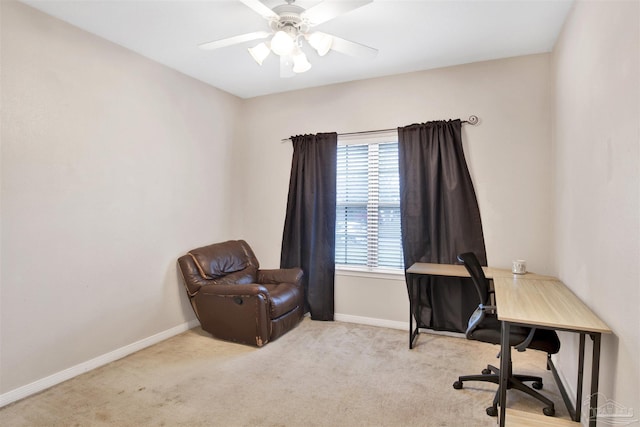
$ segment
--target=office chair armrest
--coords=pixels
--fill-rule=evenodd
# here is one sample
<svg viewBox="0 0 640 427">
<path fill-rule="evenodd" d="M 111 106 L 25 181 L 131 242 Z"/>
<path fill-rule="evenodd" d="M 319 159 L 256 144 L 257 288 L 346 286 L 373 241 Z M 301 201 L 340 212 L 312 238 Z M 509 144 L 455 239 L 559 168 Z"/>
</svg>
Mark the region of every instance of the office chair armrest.
<svg viewBox="0 0 640 427">
<path fill-rule="evenodd" d="M 494 314 L 496 310 L 496 306 L 489 306 L 480 304 L 472 314 L 469 319 L 467 328 L 465 334 L 468 339 L 471 339 L 470 336 L 473 332 L 484 319 L 486 313 Z"/>
<path fill-rule="evenodd" d="M 514 348 L 519 352 L 524 352 L 528 347 L 532 341 L 535 333 L 536 332 L 536 328 L 531 328 L 529 333 L 525 340 L 519 344 L 515 345 Z"/>
</svg>

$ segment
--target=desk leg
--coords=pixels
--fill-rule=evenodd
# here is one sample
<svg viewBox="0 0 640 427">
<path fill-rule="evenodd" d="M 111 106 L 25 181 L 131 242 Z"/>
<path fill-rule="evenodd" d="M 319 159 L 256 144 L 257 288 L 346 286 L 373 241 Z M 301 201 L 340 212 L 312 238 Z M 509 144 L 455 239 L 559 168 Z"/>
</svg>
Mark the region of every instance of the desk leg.
<svg viewBox="0 0 640 427">
<path fill-rule="evenodd" d="M 413 349 L 413 344 L 416 338 L 419 334 L 419 320 L 415 318 L 416 325 L 415 330 L 413 326 L 414 316 L 415 307 L 420 307 L 420 283 L 419 285 L 420 276 L 418 275 L 411 274 L 408 279 L 409 287 L 408 286 L 409 294 L 410 309 L 409 318 L 409 349 Z M 414 305 L 414 299 L 416 302 Z"/>
<path fill-rule="evenodd" d="M 409 349 L 413 349 L 413 306 L 414 282 L 415 278 L 413 275 L 409 275 L 408 282 L 409 280 L 408 286 L 409 304 L 410 302 L 409 313 Z"/>
<path fill-rule="evenodd" d="M 501 333 L 501 355 L 499 389 L 499 406 L 500 410 L 499 415 L 499 426 L 504 427 L 505 425 L 506 399 L 508 386 L 509 367 L 511 362 L 511 350 L 509 341 L 510 329 L 510 324 L 507 322 L 502 322 Z"/>
<path fill-rule="evenodd" d="M 593 340 L 592 370 L 589 418 L 589 427 L 596 427 L 597 419 L 598 397 L 600 353 L 601 341 L 601 333 L 593 333 L 591 336 Z M 576 404 L 580 404 L 582 402 L 576 402 Z"/>
<path fill-rule="evenodd" d="M 581 332 L 579 338 L 578 372 L 577 387 L 575 412 L 573 418 L 574 421 L 580 422 L 581 414 L 583 382 L 584 372 L 585 348 L 585 333 Z"/>
</svg>

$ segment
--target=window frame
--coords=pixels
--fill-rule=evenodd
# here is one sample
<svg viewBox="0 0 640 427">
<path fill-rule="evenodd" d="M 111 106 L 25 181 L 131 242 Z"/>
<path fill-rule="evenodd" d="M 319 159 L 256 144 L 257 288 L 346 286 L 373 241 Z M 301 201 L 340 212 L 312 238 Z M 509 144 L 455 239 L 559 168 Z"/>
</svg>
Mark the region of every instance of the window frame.
<svg viewBox="0 0 640 427">
<path fill-rule="evenodd" d="M 394 280 L 404 280 L 405 270 L 404 266 L 399 268 L 387 267 L 371 267 L 363 265 L 343 264 L 335 261 L 336 274 L 343 276 L 374 277 L 375 278 L 386 278 Z M 388 143 L 393 141 L 398 142 L 398 135 L 396 130 L 390 130 L 386 131 L 382 131 L 342 135 L 338 135 L 338 146 Z"/>
</svg>

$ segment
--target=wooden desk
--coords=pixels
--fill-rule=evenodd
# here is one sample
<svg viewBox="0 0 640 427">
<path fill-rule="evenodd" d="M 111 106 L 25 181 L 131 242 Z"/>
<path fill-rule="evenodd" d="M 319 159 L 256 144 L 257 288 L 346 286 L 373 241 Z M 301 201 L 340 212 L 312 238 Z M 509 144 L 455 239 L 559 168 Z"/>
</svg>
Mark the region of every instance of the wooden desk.
<svg viewBox="0 0 640 427">
<path fill-rule="evenodd" d="M 601 334 L 612 332 L 609 327 L 590 310 L 569 288 L 556 278 L 512 278 L 501 276 L 493 278 L 498 318 L 502 322 L 501 347 L 500 408 L 500 426 L 504 427 L 509 363 L 511 358 L 511 348 L 509 344 L 510 325 L 517 325 L 574 332 L 580 334 L 578 369 L 578 382 L 576 391 L 575 410 L 551 360 L 548 362 L 573 421 L 579 421 L 581 417 L 582 392 L 585 349 L 585 335 L 589 335 L 593 341 L 589 422 L 590 427 L 596 426 Z"/>
<path fill-rule="evenodd" d="M 552 361 L 548 359 L 549 366 L 573 420 L 580 421 L 581 414 L 584 358 L 585 352 L 585 338 L 587 334 L 593 339 L 593 346 L 589 423 L 590 427 L 596 426 L 598 384 L 601 334 L 611 332 L 607 325 L 601 320 L 568 288 L 555 277 L 529 273 L 517 276 L 508 270 L 489 267 L 483 267 L 486 278 L 493 279 L 498 317 L 502 322 L 500 400 L 500 426 L 504 427 L 508 375 L 511 352 L 508 339 L 511 324 L 549 329 L 575 332 L 580 334 L 580 340 L 576 405 L 574 409 Z M 406 270 L 411 281 L 414 276 L 424 275 L 433 276 L 470 277 L 465 267 L 461 265 L 416 263 Z M 419 332 L 419 328 L 413 329 L 413 304 L 410 297 L 410 349 L 415 337 Z"/>
<path fill-rule="evenodd" d="M 463 264 L 447 264 L 425 263 L 415 263 L 405 271 L 409 274 L 436 276 L 461 277 L 471 277 Z M 541 275 L 529 272 L 523 275 L 519 275 L 513 274 L 510 270 L 491 267 L 483 267 L 483 271 L 488 279 L 492 279 L 498 277 L 506 277 L 516 279 L 549 279 L 558 280 L 552 276 Z"/>
<path fill-rule="evenodd" d="M 410 287 L 410 292 L 413 292 L 413 287 L 416 280 L 417 276 L 434 276 L 457 277 L 465 277 L 469 278 L 470 276 L 466 269 L 463 265 L 442 264 L 428 263 L 415 263 L 406 270 L 408 282 Z M 412 349 L 415 339 L 419 334 L 419 323 L 416 318 L 416 328 L 413 327 L 414 313 L 414 305 L 413 298 L 409 297 L 409 301 L 410 305 L 409 310 L 409 318 L 410 322 L 409 329 L 409 349 Z M 418 300 L 420 299 L 420 295 L 418 293 Z"/>
<path fill-rule="evenodd" d="M 413 283 L 416 276 L 434 276 L 457 277 L 469 278 L 470 276 L 464 265 L 458 264 L 415 263 L 411 267 L 406 270 L 409 279 L 409 283 Z M 515 275 L 509 270 L 490 267 L 483 267 L 486 278 L 493 279 L 499 277 L 504 277 L 511 278 L 515 280 L 525 279 L 556 279 L 551 276 L 540 275 L 533 273 L 527 273 L 523 275 Z M 414 311 L 413 300 L 409 298 L 410 302 L 409 313 L 410 324 L 409 333 L 409 348 L 412 349 L 415 339 L 419 334 L 419 327 L 413 328 L 413 315 Z"/>
<path fill-rule="evenodd" d="M 497 277 L 493 278 L 497 304 L 499 301 L 498 316 L 500 320 L 512 323 L 531 324 L 549 329 L 603 333 L 612 333 L 607 325 L 598 317 L 566 286 L 559 279 L 541 279 L 523 276 L 519 278 Z"/>
</svg>

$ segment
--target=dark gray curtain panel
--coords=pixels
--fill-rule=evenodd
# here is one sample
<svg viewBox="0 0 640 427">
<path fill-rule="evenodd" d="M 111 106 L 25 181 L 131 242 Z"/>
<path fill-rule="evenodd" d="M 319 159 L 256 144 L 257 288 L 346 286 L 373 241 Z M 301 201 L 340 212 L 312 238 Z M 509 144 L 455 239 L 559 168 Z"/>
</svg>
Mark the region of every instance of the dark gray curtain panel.
<svg viewBox="0 0 640 427">
<path fill-rule="evenodd" d="M 402 234 L 405 269 L 418 262 L 458 264 L 457 255 L 464 252 L 475 252 L 482 264 L 486 266 L 486 255 L 480 214 L 475 193 L 463 151 L 460 120 L 430 122 L 398 128 L 399 146 L 399 166 Z M 465 332 L 469 317 L 478 304 L 475 290 L 469 279 L 435 277 L 431 278 L 421 277 L 418 283 L 407 283 L 407 289 L 415 310 L 413 314 L 419 327 L 440 330 Z"/>
<path fill-rule="evenodd" d="M 312 320 L 333 320 L 334 314 L 335 235 L 336 211 L 336 183 L 337 133 L 323 133 L 315 135 L 292 136 L 293 150 L 292 164 L 281 254 L 281 268 L 299 267 L 303 269 L 306 305 L 305 312 L 310 312 Z"/>
</svg>

